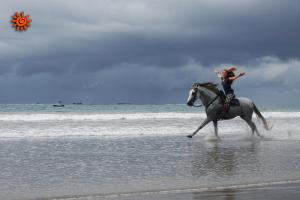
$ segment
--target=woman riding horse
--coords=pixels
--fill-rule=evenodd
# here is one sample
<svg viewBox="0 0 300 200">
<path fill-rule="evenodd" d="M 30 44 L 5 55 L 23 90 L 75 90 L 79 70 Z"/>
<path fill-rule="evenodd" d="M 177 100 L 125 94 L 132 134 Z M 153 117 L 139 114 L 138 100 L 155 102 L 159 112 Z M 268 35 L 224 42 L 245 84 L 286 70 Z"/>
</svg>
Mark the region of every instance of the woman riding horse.
<svg viewBox="0 0 300 200">
<path fill-rule="evenodd" d="M 237 76 L 235 75 L 234 71 L 238 70 L 234 67 L 230 67 L 232 68 L 221 70 L 223 71 L 214 71 L 216 72 L 218 77 L 221 79 L 223 88 L 225 93 L 226 97 L 224 105 L 224 110 L 226 114 L 229 111 L 230 105 L 231 100 L 235 97 L 234 92 L 234 91 L 231 86 L 232 86 L 233 81 L 237 80 L 240 77 L 246 75 L 244 74 L 246 73 L 242 72 Z"/>
</svg>

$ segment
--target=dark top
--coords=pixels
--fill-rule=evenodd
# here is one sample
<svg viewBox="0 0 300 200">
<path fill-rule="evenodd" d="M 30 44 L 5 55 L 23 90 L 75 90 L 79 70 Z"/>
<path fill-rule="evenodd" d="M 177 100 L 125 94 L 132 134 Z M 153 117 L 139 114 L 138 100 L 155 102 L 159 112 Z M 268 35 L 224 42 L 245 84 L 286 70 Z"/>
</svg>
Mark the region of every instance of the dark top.
<svg viewBox="0 0 300 200">
<path fill-rule="evenodd" d="M 234 94 L 234 91 L 231 86 L 233 82 L 233 81 L 228 79 L 224 79 L 222 82 L 222 84 L 224 91 L 226 95 L 229 94 Z"/>
</svg>

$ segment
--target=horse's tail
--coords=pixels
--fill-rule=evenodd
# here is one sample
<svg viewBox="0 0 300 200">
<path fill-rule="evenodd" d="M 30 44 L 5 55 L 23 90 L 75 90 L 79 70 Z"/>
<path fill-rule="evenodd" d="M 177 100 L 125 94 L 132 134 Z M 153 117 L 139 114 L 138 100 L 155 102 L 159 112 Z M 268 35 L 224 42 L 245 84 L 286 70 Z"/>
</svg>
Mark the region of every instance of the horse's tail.
<svg viewBox="0 0 300 200">
<path fill-rule="evenodd" d="M 253 102 L 253 107 L 254 111 L 260 120 L 261 119 L 263 121 L 264 127 L 266 130 L 271 130 L 272 129 L 272 125 L 269 125 L 265 118 L 263 116 L 258 109 L 254 103 Z"/>
</svg>

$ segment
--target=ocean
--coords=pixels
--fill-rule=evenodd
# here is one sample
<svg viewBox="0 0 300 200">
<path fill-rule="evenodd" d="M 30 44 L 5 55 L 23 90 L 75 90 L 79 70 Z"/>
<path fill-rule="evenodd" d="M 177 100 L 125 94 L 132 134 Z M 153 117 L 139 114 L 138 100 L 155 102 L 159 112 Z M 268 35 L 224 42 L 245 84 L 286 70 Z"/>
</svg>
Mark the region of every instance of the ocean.
<svg viewBox="0 0 300 200">
<path fill-rule="evenodd" d="M 300 126 L 300 107 L 264 107 L 258 106 L 262 113 L 273 126 L 272 131 L 266 131 L 258 120 L 253 119 L 264 138 L 253 137 L 247 124 L 239 118 L 228 121 L 219 121 L 219 131 L 220 141 L 214 140 L 213 124 L 209 124 L 192 139 L 185 137 L 196 129 L 205 118 L 204 108 L 193 108 L 182 104 L 178 105 L 68 105 L 62 108 L 56 108 L 48 104 L 21 104 L 19 105 L 0 105 L 0 199 L 85 199 L 118 199 L 150 194 L 171 193 L 188 190 L 204 191 L 217 188 L 244 187 L 263 184 L 268 185 L 279 183 L 292 183 L 300 181 Z"/>
</svg>

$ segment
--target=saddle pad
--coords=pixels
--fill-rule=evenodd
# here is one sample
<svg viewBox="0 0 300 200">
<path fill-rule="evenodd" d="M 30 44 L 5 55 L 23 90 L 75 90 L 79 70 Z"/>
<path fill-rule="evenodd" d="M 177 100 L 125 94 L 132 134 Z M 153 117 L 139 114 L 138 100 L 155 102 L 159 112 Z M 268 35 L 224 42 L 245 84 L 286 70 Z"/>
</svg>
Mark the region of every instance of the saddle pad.
<svg viewBox="0 0 300 200">
<path fill-rule="evenodd" d="M 240 106 L 240 103 L 238 99 L 235 98 L 231 100 L 230 105 L 231 106 Z"/>
</svg>

